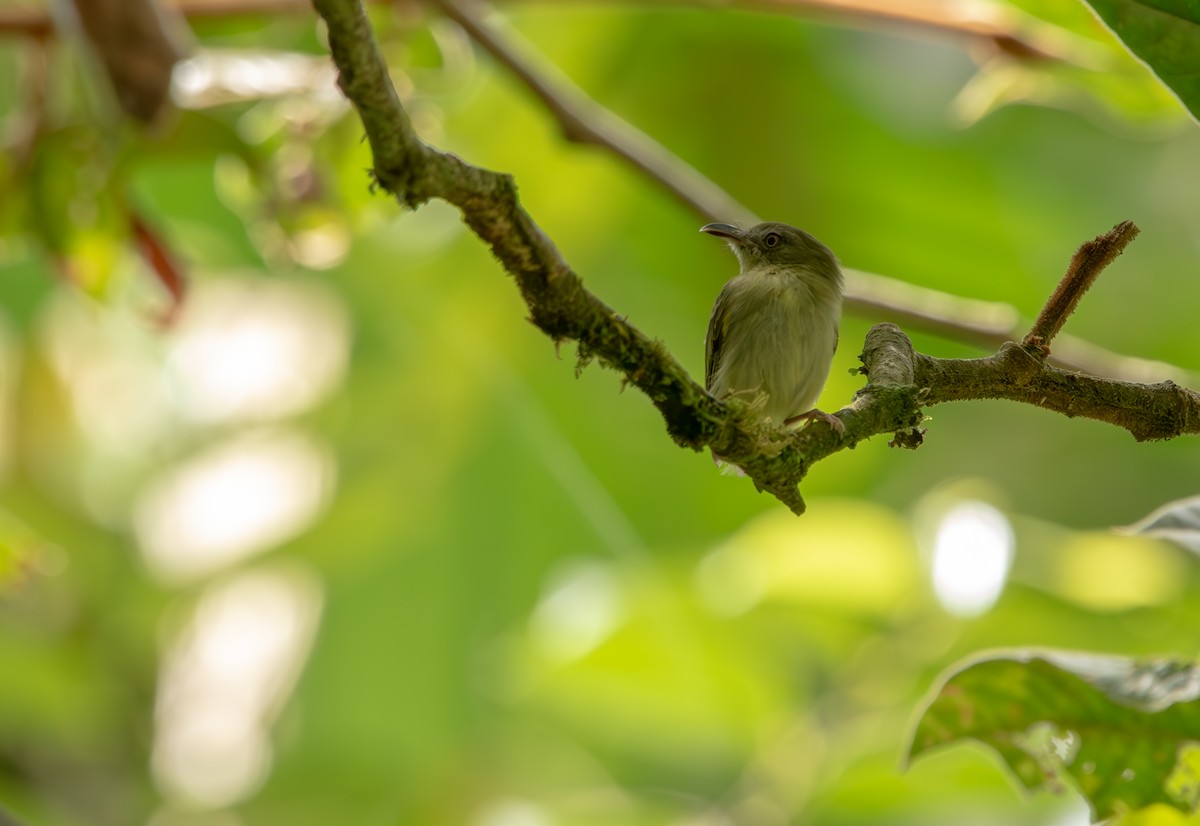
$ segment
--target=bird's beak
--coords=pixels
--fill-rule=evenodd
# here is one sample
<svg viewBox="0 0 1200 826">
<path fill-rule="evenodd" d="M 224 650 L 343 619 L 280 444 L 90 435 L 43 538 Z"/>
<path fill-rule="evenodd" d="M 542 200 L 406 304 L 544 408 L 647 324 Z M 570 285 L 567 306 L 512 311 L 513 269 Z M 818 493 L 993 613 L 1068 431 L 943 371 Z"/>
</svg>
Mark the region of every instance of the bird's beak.
<svg viewBox="0 0 1200 826">
<path fill-rule="evenodd" d="M 743 231 L 734 225 L 722 223 L 711 223 L 702 227 L 699 231 L 713 235 L 729 239 L 734 242 L 738 242 L 742 239 Z"/>
</svg>

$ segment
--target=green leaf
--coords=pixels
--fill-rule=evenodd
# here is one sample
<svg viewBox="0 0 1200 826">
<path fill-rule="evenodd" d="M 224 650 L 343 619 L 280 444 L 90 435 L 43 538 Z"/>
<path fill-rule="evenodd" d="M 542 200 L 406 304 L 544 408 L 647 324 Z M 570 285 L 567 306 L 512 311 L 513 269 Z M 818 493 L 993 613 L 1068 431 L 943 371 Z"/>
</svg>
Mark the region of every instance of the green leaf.
<svg viewBox="0 0 1200 826">
<path fill-rule="evenodd" d="M 1171 542 L 1194 553 L 1200 553 L 1200 495 L 1166 503 L 1135 524 L 1122 530 L 1127 533 L 1139 534 Z"/>
<path fill-rule="evenodd" d="M 1196 810 L 1198 782 L 1197 754 L 1200 744 L 1200 663 L 1162 660 L 1138 661 L 1119 657 L 1043 651 L 998 653 L 954 667 L 925 706 L 913 733 L 908 757 L 967 738 L 992 746 L 1026 788 L 1060 791 L 1066 786 L 1074 787 L 1084 796 L 1098 819 L 1160 803 L 1188 812 Z"/>
<path fill-rule="evenodd" d="M 1179 98 L 1195 118 L 1200 119 L 1200 3 L 1195 0 L 1087 0 L 1088 3 L 1120 40 L 1158 76 Z"/>
<path fill-rule="evenodd" d="M 24 185 L 30 226 L 59 265 L 66 278 L 94 297 L 103 297 L 108 293 L 118 262 L 126 247 L 129 235 L 129 224 L 119 180 L 116 174 L 111 150 L 103 136 L 84 126 L 71 126 L 44 133 L 38 139 Z"/>
</svg>

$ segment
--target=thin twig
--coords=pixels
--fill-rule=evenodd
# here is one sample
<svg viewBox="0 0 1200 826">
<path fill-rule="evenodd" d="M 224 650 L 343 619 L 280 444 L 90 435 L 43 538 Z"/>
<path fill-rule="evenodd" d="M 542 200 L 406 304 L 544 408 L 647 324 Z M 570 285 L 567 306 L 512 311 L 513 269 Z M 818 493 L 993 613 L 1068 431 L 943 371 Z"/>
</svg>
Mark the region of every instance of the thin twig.
<svg viewBox="0 0 1200 826">
<path fill-rule="evenodd" d="M 704 221 L 740 216 L 748 224 L 760 220 L 709 179 L 648 136 L 597 103 L 560 73 L 551 74 L 544 62 L 536 58 L 532 47 L 482 17 L 481 7 L 458 0 L 431 0 L 537 96 L 569 139 L 594 145 L 624 159 Z M 892 321 L 954 340 L 994 349 L 1021 335 L 1021 320 L 1015 309 L 1009 304 L 969 299 L 858 270 L 846 269 L 845 310 L 858 315 Z M 1200 384 L 1200 377 L 1178 367 L 1116 354 L 1080 339 L 1063 337 L 1051 363 L 1064 368 L 1133 381 L 1166 375 L 1184 384 Z M 767 0 L 762 7 L 787 7 L 796 10 L 807 5 L 809 0 Z M 729 0 L 735 5 L 755 5 L 747 0 Z"/>
<path fill-rule="evenodd" d="M 466 31 L 479 45 L 520 80 L 554 116 L 567 140 L 608 149 L 667 190 L 704 221 L 731 220 L 753 224 L 759 222 L 752 212 L 697 170 L 651 137 L 592 100 L 568 79 L 545 64 L 535 68 L 532 47 L 518 41 L 513 32 L 502 33 L 493 25 L 484 22 L 476 10 L 457 0 L 433 0 L 434 4 Z"/>
<path fill-rule="evenodd" d="M 624 373 L 630 383 L 647 393 L 665 417 L 670 434 L 678 443 L 698 450 L 711 443 L 725 447 L 721 454 L 731 456 L 752 453 L 748 429 L 736 426 L 726 405 L 712 398 L 658 342 L 652 341 L 587 290 L 552 243 L 520 205 L 512 177 L 471 166 L 455 156 L 428 147 L 416 135 L 396 92 L 360 0 L 314 0 L 314 6 L 327 23 L 329 47 L 339 72 L 339 85 L 360 114 L 373 153 L 375 182 L 412 209 L 437 196 L 461 209 L 466 224 L 485 242 L 514 279 L 531 311 L 530 320 L 556 342 L 568 339 L 579 342 L 581 361 L 594 356 Z"/>
<path fill-rule="evenodd" d="M 1040 43 L 1036 42 L 1015 23 L 1015 14 L 994 5 L 969 4 L 943 0 L 906 0 L 903 4 L 891 0 L 732 0 L 734 5 L 774 13 L 811 14 L 828 16 L 836 20 L 893 28 L 897 26 L 935 35 L 969 39 L 989 44 L 1005 54 L 1027 60 L 1063 60 L 1067 58 L 1052 38 L 1043 36 Z"/>
<path fill-rule="evenodd" d="M 740 9 L 772 14 L 824 18 L 832 22 L 862 28 L 871 27 L 893 32 L 899 29 L 973 45 L 987 46 L 984 60 L 998 52 L 1009 58 L 1025 61 L 1059 61 L 1092 68 L 1102 65 L 1101 52 L 1092 43 L 1068 30 L 999 3 L 985 4 L 955 0 L 907 0 L 901 3 L 890 0 L 637 0 L 638 7 L 656 6 L 701 7 L 717 10 Z M 629 4 L 635 0 L 608 0 L 615 4 Z M 516 0 L 501 0 L 510 4 Z"/>
<path fill-rule="evenodd" d="M 1025 403 L 1072 417 L 1082 417 L 1105 422 L 1125 429 L 1139 441 L 1169 439 L 1180 435 L 1200 433 L 1200 393 L 1179 386 L 1168 380 L 1149 385 L 1084 375 L 1048 366 L 1039 356 L 1037 348 L 1008 342 L 994 355 L 977 359 L 942 359 L 915 352 L 909 339 L 893 324 L 877 324 L 868 333 L 862 358 L 865 372 L 873 385 L 885 375 L 891 384 L 908 379 L 920 389 L 920 403 L 925 406 L 957 401 L 984 399 L 1005 399 Z"/>
<path fill-rule="evenodd" d="M 489 52 L 526 82 L 559 121 L 564 133 L 576 140 L 589 134 L 592 143 L 621 157 L 676 197 L 703 221 L 743 216 L 748 223 L 756 220 L 751 212 L 711 181 L 647 136 L 595 103 L 559 74 L 553 81 L 542 78 L 530 58 L 521 58 L 492 28 L 481 25 L 476 15 L 468 10 L 463 29 L 490 37 Z M 1012 305 L 964 298 L 883 276 L 847 269 L 846 311 L 867 317 L 884 319 L 950 339 L 992 349 L 1019 336 L 1021 320 Z M 1037 45 L 1062 41 L 1062 31 L 1036 20 L 1010 29 L 1004 21 L 960 23 L 954 14 L 887 7 L 881 9 L 880 21 L 909 14 L 909 23 L 943 33 L 991 40 L 1011 54 L 1050 55 L 1080 63 L 1083 55 Z M 1063 335 L 1049 361 L 1060 367 L 1135 381 L 1166 375 L 1183 384 L 1200 384 L 1200 376 L 1174 365 L 1122 355 L 1071 336 Z M 175 4 L 188 19 L 223 18 L 250 15 L 295 13 L 310 8 L 309 0 L 180 0 Z M 679 0 L 653 0 L 659 5 L 748 8 L 777 13 L 803 14 L 818 6 L 835 7 L 849 19 L 868 19 L 867 4 L 829 0 Z M 0 8 L 0 33 L 45 37 L 53 34 L 53 23 L 45 9 Z M 607 124 L 607 128 L 588 124 L 592 118 Z"/>
<path fill-rule="evenodd" d="M 1015 307 L 1003 302 L 978 300 L 954 295 L 891 278 L 843 267 L 846 284 L 846 308 L 865 317 L 880 318 L 946 338 L 990 349 L 1014 338 L 1021 324 L 1020 316 Z"/>
<path fill-rule="evenodd" d="M 988 359 L 945 360 L 914 353 L 910 341 L 894 324 L 878 324 L 868 333 L 862 357 L 868 382 L 849 406 L 835 413 L 845 428 L 840 434 L 826 423 L 814 423 L 798 431 L 776 430 L 760 422 L 745 406 L 715 399 L 696 383 L 661 344 L 648 338 L 588 290 L 520 204 L 512 177 L 481 169 L 426 145 L 416 135 L 396 93 L 360 0 L 313 0 L 328 25 L 329 43 L 342 88 L 361 116 L 373 152 L 375 181 L 413 209 L 435 196 L 458 206 L 467 225 L 483 240 L 514 279 L 529 308 L 531 320 L 554 341 L 577 340 L 582 364 L 594 357 L 623 374 L 626 380 L 644 392 L 663 415 L 668 433 L 679 445 L 698 450 L 708 447 L 744 470 L 759 490 L 768 491 L 797 514 L 805 509 L 797 487 L 813 463 L 879 433 L 897 433 L 895 443 L 914 447 L 921 439 L 922 405 L 967 399 L 1004 398 L 1123 426 L 1139 439 L 1158 439 L 1200 431 L 1200 395 L 1168 382 L 1150 386 L 1084 376 L 1050 367 L 1027 350 L 1010 342 Z"/>
<path fill-rule="evenodd" d="M 1073 33 L 1031 16 L 1021 16 L 1012 8 L 935 0 L 899 4 L 886 0 L 609 0 L 630 5 L 670 5 L 716 9 L 739 8 L 781 15 L 826 16 L 833 20 L 858 25 L 886 27 L 889 31 L 898 27 L 974 43 L 984 43 L 1007 56 L 1022 60 L 1053 60 L 1085 65 L 1095 64 L 1094 47 Z M 189 20 L 306 12 L 310 7 L 308 0 L 176 0 L 171 5 Z M 47 7 L 0 7 L 0 33 L 44 37 L 53 34 L 54 23 Z M 385 0 L 366 0 L 371 4 Z"/>
<path fill-rule="evenodd" d="M 1108 232 L 1082 244 L 1073 256 L 1066 272 L 1055 291 L 1048 300 L 1023 342 L 1026 347 L 1032 346 L 1040 348 L 1044 353 L 1049 353 L 1051 342 L 1076 308 L 1080 300 L 1099 275 L 1125 248 L 1139 234 L 1139 229 L 1131 221 L 1125 220 Z"/>
</svg>

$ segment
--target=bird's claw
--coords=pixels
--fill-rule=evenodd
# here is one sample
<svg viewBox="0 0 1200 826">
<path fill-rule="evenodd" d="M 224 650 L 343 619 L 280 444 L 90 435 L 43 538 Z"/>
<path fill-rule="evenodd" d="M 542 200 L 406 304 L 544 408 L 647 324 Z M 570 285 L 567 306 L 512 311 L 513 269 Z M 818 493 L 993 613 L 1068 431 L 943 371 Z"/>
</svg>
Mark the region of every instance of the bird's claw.
<svg viewBox="0 0 1200 826">
<path fill-rule="evenodd" d="M 815 409 L 788 418 L 784 422 L 784 426 L 789 426 L 797 422 L 804 420 L 811 421 L 817 419 L 824 421 L 839 435 L 844 435 L 845 431 L 845 425 L 836 415 L 819 410 Z"/>
</svg>

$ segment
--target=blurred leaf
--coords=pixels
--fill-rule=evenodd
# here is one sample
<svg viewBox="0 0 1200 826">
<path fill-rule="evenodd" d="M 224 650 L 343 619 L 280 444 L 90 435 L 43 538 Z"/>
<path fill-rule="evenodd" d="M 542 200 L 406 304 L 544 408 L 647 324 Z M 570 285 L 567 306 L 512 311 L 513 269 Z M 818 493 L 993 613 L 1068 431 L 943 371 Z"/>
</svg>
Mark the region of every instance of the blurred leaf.
<svg viewBox="0 0 1200 826">
<path fill-rule="evenodd" d="M 1173 90 L 1194 117 L 1200 117 L 1200 7 L 1192 0 L 1155 0 L 1148 2 L 1133 0 L 1088 0 L 1089 4 L 1133 53 L 1143 60 L 1162 81 Z"/>
<path fill-rule="evenodd" d="M 93 296 L 105 296 L 120 256 L 125 248 L 129 229 L 119 182 L 115 177 L 112 153 L 102 136 L 84 126 L 73 126 L 40 136 L 27 175 L 21 182 L 28 188 L 29 218 L 35 232 L 69 280 Z"/>
<path fill-rule="evenodd" d="M 58 559 L 62 552 L 6 510 L 0 510 L 0 598 L 10 589 L 18 589 L 35 576 L 57 567 L 62 561 Z"/>
<path fill-rule="evenodd" d="M 1122 826 L 1182 826 L 1189 823 L 1195 824 L 1196 819 L 1183 814 L 1177 810 L 1161 804 L 1155 804 L 1140 810 L 1128 814 L 1115 821 Z"/>
<path fill-rule="evenodd" d="M 1106 127 L 1125 130 L 1134 125 L 1144 128 L 1176 123 L 1180 118 L 1176 100 L 1170 91 L 1144 72 L 1133 59 L 1123 53 L 1106 62 L 1099 69 L 1071 64 L 1034 65 L 1013 61 L 993 60 L 983 66 L 964 87 L 954 101 L 953 112 L 957 122 L 964 126 L 970 126 L 1005 106 L 1017 104 L 1028 104 L 1074 111 L 1096 119 Z"/>
<path fill-rule="evenodd" d="M 919 572 L 908 526 L 889 510 L 854 501 L 831 500 L 824 501 L 821 513 L 808 520 L 797 520 L 785 511 L 769 511 L 749 522 L 706 558 L 700 568 L 697 581 L 702 598 L 716 613 L 734 616 L 764 601 L 790 603 L 836 615 L 857 616 L 888 616 L 918 589 Z"/>
<path fill-rule="evenodd" d="M 0 302 L 19 336 L 0 363 L 0 443 L 12 443 L 0 483 L 0 799 L 32 824 L 236 822 L 312 826 L 367 820 L 380 823 L 1029 823 L 1081 822 L 1082 799 L 1017 795 L 987 748 L 948 749 L 901 776 L 894 765 L 913 709 L 938 669 L 974 652 L 1012 645 L 1193 653 L 1200 614 L 1200 577 L 1182 551 L 1150 537 L 1116 537 L 1079 527 L 1132 521 L 1161 503 L 1199 491 L 1186 446 L 1156 449 L 1016 405 L 947 405 L 921 453 L 899 458 L 874 441 L 815 469 L 804 485 L 813 513 L 799 521 L 713 469 L 707 457 L 672 449 L 649 402 L 600 370 L 575 376 L 529 324 L 520 297 L 448 203 L 408 213 L 368 185 L 372 161 L 360 121 L 328 76 L 290 94 L 181 111 L 151 134 L 113 134 L 53 43 L 43 110 L 22 66 L 39 51 L 13 37 L 0 45 L 0 108 L 10 151 L 0 153 Z M 609 4 L 512 5 L 513 25 L 598 101 L 631 119 L 762 213 L 808 226 L 856 266 L 1037 312 L 1075 242 L 1132 213 L 1149 230 L 1132 266 L 1147 276 L 1106 281 L 1075 320 L 1080 334 L 1122 351 L 1193 366 L 1200 281 L 1179 274 L 1196 252 L 1200 157 L 1174 97 L 1078 0 L 1016 0 L 1016 4 L 1082 37 L 1082 59 L 1042 66 L 990 61 L 961 101 L 985 118 L 968 130 L 946 122 L 947 105 L 975 67 L 958 47 L 761 15 Z M 182 334 L 212 287 L 267 288 L 317 277 L 347 311 L 348 373 L 325 404 L 293 415 L 337 456 L 337 486 L 323 521 L 270 554 L 318 567 L 330 606 L 296 695 L 283 707 L 260 767 L 264 784 L 251 800 L 195 812 L 153 774 L 164 744 L 216 778 L 203 746 L 214 717 L 186 711 L 201 742 L 172 745 L 157 717 L 172 705 L 166 635 L 195 615 L 193 586 L 162 588 L 149 575 L 130 525 L 147 478 L 216 439 L 239 437 L 243 421 L 201 422 L 223 393 L 198 379 L 215 371 L 263 388 L 282 360 L 268 326 L 246 330 L 225 312 L 194 350 Z M 699 239 L 693 217 L 603 151 L 568 144 L 544 108 L 443 18 L 399 5 L 371 5 L 398 91 L 427 142 L 518 178 L 527 207 L 592 287 L 695 368 L 711 303 L 733 264 Z M 992 610 L 968 620 L 950 619 L 935 601 L 908 509 L 949 479 L 981 479 L 1011 511 L 1020 549 L 1013 578 Z M 1086 678 L 1037 675 L 1057 660 L 1009 665 L 1029 681 L 986 694 L 1017 710 L 1007 747 L 1045 784 L 1037 757 L 1077 735 L 1118 740 L 1140 767 L 1146 721 L 1176 714 L 1116 706 Z M 131 211 L 185 264 L 194 293 L 176 332 L 147 329 L 148 276 L 113 285 L 101 307 L 47 277 L 46 248 L 66 262 L 105 240 L 132 271 Z M 240 14 L 193 20 L 199 47 L 239 47 L 250 58 L 302 51 L 331 72 L 313 15 Z M 1199 783 L 1200 749 L 1164 746 L 1161 799 L 1190 800 Z M 872 318 L 847 317 L 827 403 L 842 404 L 859 386 L 847 373 Z M 1181 823 L 1177 802 L 1130 809 L 1126 824 Z M 1173 300 L 1136 314 L 1152 276 L 1171 284 Z M 917 335 L 920 348 L 948 356 L 977 356 L 969 346 Z M 204 530 L 224 531 L 259 498 L 213 514 Z M 1055 777 L 1095 783 L 1079 756 Z M 1110 728 L 1082 726 L 1086 710 L 1117 718 Z M 319 358 L 288 392 L 317 381 Z M 233 669 L 238 646 L 212 652 Z"/>
<path fill-rule="evenodd" d="M 1200 664 L 1160 660 L 1136 661 L 1124 658 L 1057 652 L 1010 652 L 971 662 L 953 671 L 926 706 L 911 738 L 910 757 L 968 737 L 993 747 L 1027 789 L 1058 791 L 1068 784 L 1082 793 L 1098 819 L 1160 802 L 1190 811 L 1195 809 L 1200 786 L 1195 757 L 1200 730 Z"/>
<path fill-rule="evenodd" d="M 59 263 L 68 280 L 92 297 L 101 298 L 108 294 L 111 280 L 124 248 L 124 238 L 119 238 L 105 228 L 98 228 L 78 232 L 72 239 L 72 243 L 65 256 L 59 259 Z"/>
<path fill-rule="evenodd" d="M 1054 582 L 1058 594 L 1094 611 L 1125 611 L 1138 606 L 1149 607 L 1168 604 L 1179 599 L 1188 583 L 1188 571 L 1192 560 L 1173 547 L 1151 538 L 1115 535 L 1110 532 L 1088 532 L 1061 537 L 1056 541 L 1057 551 L 1043 572 L 1043 583 Z"/>
<path fill-rule="evenodd" d="M 182 110 L 173 116 L 169 131 L 165 131 L 158 139 L 140 139 L 133 146 L 138 159 L 150 158 L 160 161 L 182 164 L 191 159 L 201 159 L 206 162 L 215 155 L 229 154 L 240 157 L 252 166 L 261 162 L 255 150 L 239 133 L 239 120 L 231 116 L 222 117 L 209 111 Z"/>
<path fill-rule="evenodd" d="M 182 305 L 187 286 L 187 275 L 164 238 L 135 212 L 130 211 L 129 215 L 133 236 L 140 254 L 152 273 L 169 295 L 170 300 L 167 307 L 160 315 L 160 321 L 165 324 L 171 323 L 176 317 Z"/>
<path fill-rule="evenodd" d="M 1123 529 L 1124 532 L 1149 536 L 1169 541 L 1195 553 L 1200 553 L 1200 495 L 1165 504 L 1135 524 Z"/>
</svg>

